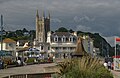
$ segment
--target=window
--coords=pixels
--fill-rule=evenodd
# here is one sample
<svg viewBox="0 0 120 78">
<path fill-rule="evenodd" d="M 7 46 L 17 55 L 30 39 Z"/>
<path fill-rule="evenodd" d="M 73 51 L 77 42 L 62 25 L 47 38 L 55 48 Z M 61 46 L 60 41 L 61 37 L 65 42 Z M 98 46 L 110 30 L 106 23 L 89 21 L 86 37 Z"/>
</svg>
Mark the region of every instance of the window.
<svg viewBox="0 0 120 78">
<path fill-rule="evenodd" d="M 56 50 L 58 50 L 58 47 L 55 47 Z"/>
<path fill-rule="evenodd" d="M 58 40 L 58 38 L 57 34 L 54 38 L 54 41 L 57 42 Z"/>
<path fill-rule="evenodd" d="M 50 47 L 48 45 L 48 50 L 50 50 Z"/>
<path fill-rule="evenodd" d="M 41 38 L 39 38 L 40 43 L 41 42 Z"/>
<path fill-rule="evenodd" d="M 74 48 L 70 47 L 70 51 L 71 50 Z"/>
<path fill-rule="evenodd" d="M 73 42 L 73 37 L 71 35 L 69 38 L 70 43 L 71 42 Z"/>
<path fill-rule="evenodd" d="M 13 47 L 13 44 L 11 43 L 7 44 L 10 46 L 8 47 Z"/>
<path fill-rule="evenodd" d="M 41 46 L 41 50 L 43 50 L 43 46 Z"/>
<path fill-rule="evenodd" d="M 59 36 L 58 41 L 59 42 L 61 42 L 61 38 Z"/>
<path fill-rule="evenodd" d="M 62 38 L 62 42 L 66 42 L 66 37 L 64 35 Z"/>
</svg>

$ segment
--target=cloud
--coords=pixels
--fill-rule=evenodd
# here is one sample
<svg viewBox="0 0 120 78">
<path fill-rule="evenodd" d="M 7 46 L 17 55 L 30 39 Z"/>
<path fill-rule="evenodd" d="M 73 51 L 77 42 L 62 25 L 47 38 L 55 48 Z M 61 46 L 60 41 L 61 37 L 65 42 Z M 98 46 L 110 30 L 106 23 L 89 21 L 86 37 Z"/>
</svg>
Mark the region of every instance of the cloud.
<svg viewBox="0 0 120 78">
<path fill-rule="evenodd" d="M 4 24 L 6 25 L 2 28 L 7 31 L 11 31 L 20 30 L 24 28 L 27 28 L 27 30 L 32 30 L 31 29 L 30 26 L 26 25 L 22 25 L 10 24 Z M 30 29 L 29 29 L 29 28 L 30 28 Z"/>
<path fill-rule="evenodd" d="M 60 19 L 56 18 L 52 18 L 51 21 L 51 22 L 56 23 L 61 23 L 62 21 Z"/>
<path fill-rule="evenodd" d="M 76 26 L 76 31 L 82 31 L 86 32 L 87 31 L 91 31 L 91 28 L 86 26 L 81 25 L 77 25 L 79 26 Z"/>
<path fill-rule="evenodd" d="M 49 10 L 51 14 L 51 26 L 52 28 L 50 29 L 55 30 L 59 28 L 57 27 L 63 26 L 71 28 L 74 30 L 79 30 L 95 32 L 99 32 L 103 34 L 105 36 L 111 36 L 118 35 L 120 36 L 119 32 L 120 30 L 119 25 L 120 27 L 119 19 L 120 21 L 120 1 L 118 0 L 80 0 L 42 0 L 0 0 L 0 14 L 3 14 L 4 16 L 4 21 L 6 24 L 11 24 L 14 29 L 17 29 L 17 27 L 26 27 L 27 29 L 31 29 L 35 28 L 35 21 L 36 9 L 38 9 L 41 16 L 42 10 L 48 11 Z M 21 26 L 16 26 L 16 25 L 20 25 Z M 6 26 L 10 27 L 8 25 Z M 76 26 L 78 27 L 73 27 Z M 22 26 L 23 25 L 25 26 Z"/>
<path fill-rule="evenodd" d="M 76 22 L 87 21 L 94 21 L 95 19 L 96 18 L 91 18 L 85 15 L 82 17 L 76 16 L 72 19 Z"/>
</svg>

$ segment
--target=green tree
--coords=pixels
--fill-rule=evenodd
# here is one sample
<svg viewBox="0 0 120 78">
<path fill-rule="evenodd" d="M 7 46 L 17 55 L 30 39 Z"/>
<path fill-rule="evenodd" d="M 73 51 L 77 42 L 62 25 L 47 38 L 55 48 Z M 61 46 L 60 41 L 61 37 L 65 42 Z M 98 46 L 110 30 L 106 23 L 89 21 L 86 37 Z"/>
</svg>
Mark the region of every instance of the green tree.
<svg viewBox="0 0 120 78">
<path fill-rule="evenodd" d="M 68 31 L 71 33 L 75 32 L 71 29 Z"/>
<path fill-rule="evenodd" d="M 15 33 L 16 32 L 9 32 L 6 36 L 7 38 L 16 37 L 17 37 Z"/>
<path fill-rule="evenodd" d="M 35 30 L 31 30 L 29 31 L 30 37 L 29 35 L 30 39 L 30 40 L 34 40 L 36 35 L 36 34 Z"/>
<path fill-rule="evenodd" d="M 17 36 L 17 37 L 22 36 L 23 36 L 23 34 L 22 30 L 16 30 L 15 32 Z"/>
<path fill-rule="evenodd" d="M 22 31 L 24 32 L 22 33 L 27 32 L 29 31 L 25 28 L 24 27 Z"/>
<path fill-rule="evenodd" d="M 68 32 L 68 30 L 66 28 L 62 27 L 57 30 L 54 32 Z"/>
</svg>

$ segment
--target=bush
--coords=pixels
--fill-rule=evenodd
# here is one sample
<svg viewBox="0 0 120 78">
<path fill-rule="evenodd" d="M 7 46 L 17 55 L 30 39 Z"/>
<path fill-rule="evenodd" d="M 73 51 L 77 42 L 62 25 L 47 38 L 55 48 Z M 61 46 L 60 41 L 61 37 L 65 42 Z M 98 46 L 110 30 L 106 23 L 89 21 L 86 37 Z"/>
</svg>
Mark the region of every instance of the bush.
<svg viewBox="0 0 120 78">
<path fill-rule="evenodd" d="M 70 60 L 66 60 L 62 63 L 60 63 L 58 67 L 59 67 L 58 74 L 59 77 L 64 78 L 113 78 L 113 75 L 109 72 L 111 71 L 107 71 L 109 70 L 107 69 L 100 63 L 99 59 L 90 57 L 91 56 L 87 56 L 85 57 L 72 59 Z"/>
<path fill-rule="evenodd" d="M 27 63 L 34 63 L 34 59 L 36 58 L 28 58 Z"/>
</svg>

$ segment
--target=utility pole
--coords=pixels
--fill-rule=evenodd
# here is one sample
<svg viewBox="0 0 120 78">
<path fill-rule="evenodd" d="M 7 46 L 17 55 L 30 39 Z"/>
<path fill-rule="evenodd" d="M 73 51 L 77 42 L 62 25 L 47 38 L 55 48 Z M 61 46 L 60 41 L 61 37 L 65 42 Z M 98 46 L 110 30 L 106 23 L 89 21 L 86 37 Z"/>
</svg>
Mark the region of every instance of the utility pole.
<svg viewBox="0 0 120 78">
<path fill-rule="evenodd" d="M 107 57 L 109 57 L 109 45 L 107 43 Z"/>
<path fill-rule="evenodd" d="M 90 37 L 88 35 L 88 52 L 91 53 L 90 48 L 91 50 L 90 45 L 91 47 L 90 41 Z"/>
<path fill-rule="evenodd" d="M 103 45 L 103 38 L 102 41 L 102 52 L 101 54 L 104 58 L 104 54 Z"/>
<path fill-rule="evenodd" d="M 1 52 L 3 49 L 3 42 L 2 38 L 3 34 L 3 15 L 1 15 Z"/>
</svg>

